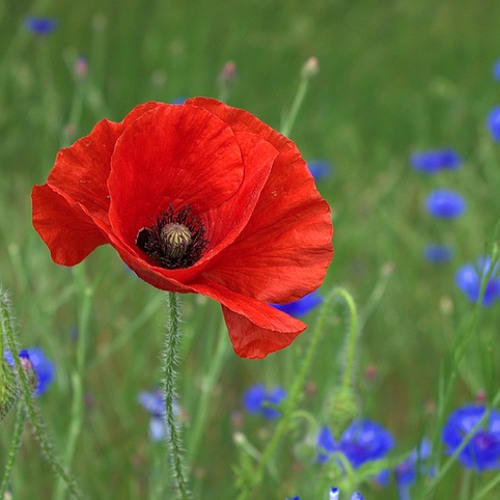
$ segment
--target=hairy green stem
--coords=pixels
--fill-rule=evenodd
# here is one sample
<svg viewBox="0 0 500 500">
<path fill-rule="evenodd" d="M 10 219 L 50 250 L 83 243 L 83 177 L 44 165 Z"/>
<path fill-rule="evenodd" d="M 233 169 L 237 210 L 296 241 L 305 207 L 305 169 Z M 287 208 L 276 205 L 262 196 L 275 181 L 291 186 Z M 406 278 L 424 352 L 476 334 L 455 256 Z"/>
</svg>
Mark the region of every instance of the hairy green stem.
<svg viewBox="0 0 500 500">
<path fill-rule="evenodd" d="M 352 377 L 354 370 L 354 362 L 358 333 L 358 316 L 355 303 L 351 295 L 344 289 L 338 289 L 338 293 L 345 301 L 348 307 L 350 319 L 349 326 L 349 330 L 346 347 L 346 362 L 342 380 L 342 388 L 350 388 L 352 383 Z"/>
<path fill-rule="evenodd" d="M 10 304 L 6 292 L 0 289 L 0 313 L 2 331 L 1 334 L 5 336 L 7 347 L 11 352 L 19 382 L 20 390 L 23 403 L 28 416 L 32 424 L 44 455 L 50 463 L 57 476 L 63 479 L 72 495 L 79 500 L 84 498 L 74 480 L 63 467 L 60 462 L 54 451 L 53 446 L 49 439 L 47 431 L 44 426 L 42 419 L 35 407 L 31 393 L 32 391 L 28 377 L 23 368 L 17 354 L 17 347 L 14 335 L 14 329 L 10 309 Z"/>
<path fill-rule="evenodd" d="M 4 499 L 8 483 L 18 450 L 21 444 L 21 439 L 26 419 L 26 413 L 23 404 L 19 403 L 17 408 L 16 421 L 11 444 L 7 457 L 2 480 L 0 487 L 0 499 Z"/>
<path fill-rule="evenodd" d="M 176 366 L 178 362 L 178 357 L 180 341 L 180 333 L 179 329 L 180 315 L 179 299 L 176 293 L 169 292 L 167 296 L 168 310 L 168 318 L 164 343 L 163 362 L 162 377 L 165 401 L 166 419 L 168 430 L 168 436 L 167 440 L 169 449 L 174 480 L 177 488 L 178 498 L 185 500 L 189 499 L 191 495 L 188 487 L 184 472 L 183 449 L 180 432 L 175 412 L 174 404 L 176 397 L 176 376 L 177 378 Z"/>
</svg>

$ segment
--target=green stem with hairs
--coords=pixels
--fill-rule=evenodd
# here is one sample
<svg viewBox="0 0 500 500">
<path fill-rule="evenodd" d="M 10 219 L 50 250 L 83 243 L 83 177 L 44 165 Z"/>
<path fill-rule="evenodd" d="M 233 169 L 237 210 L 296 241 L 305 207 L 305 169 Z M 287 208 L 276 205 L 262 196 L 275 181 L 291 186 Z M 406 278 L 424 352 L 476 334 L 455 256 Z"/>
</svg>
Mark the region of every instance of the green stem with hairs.
<svg viewBox="0 0 500 500">
<path fill-rule="evenodd" d="M 338 289 L 338 293 L 345 301 L 349 310 L 350 320 L 349 325 L 349 329 L 346 347 L 346 361 L 345 368 L 342 379 L 342 388 L 350 388 L 352 384 L 352 377 L 354 370 L 354 362 L 358 333 L 358 316 L 355 303 L 351 295 L 344 289 Z"/>
<path fill-rule="evenodd" d="M 26 419 L 26 412 L 23 405 L 19 402 L 17 409 L 16 421 L 11 444 L 7 457 L 7 461 L 5 465 L 2 481 L 0 488 L 0 499 L 4 499 L 8 483 L 18 450 L 21 444 L 21 439 Z"/>
<path fill-rule="evenodd" d="M 247 477 L 242 490 L 238 497 L 238 500 L 244 500 L 248 499 L 253 488 L 261 482 L 263 473 L 276 450 L 280 442 L 289 429 L 297 405 L 300 399 L 307 376 L 313 360 L 328 316 L 331 312 L 331 306 L 337 297 L 342 298 L 350 303 L 352 299 L 349 293 L 342 288 L 334 288 L 326 297 L 311 337 L 311 340 L 298 372 L 293 382 L 289 396 L 284 404 L 282 416 L 278 423 L 274 433 L 266 448 L 265 448 L 259 461 L 252 473 L 251 477 Z"/>
<path fill-rule="evenodd" d="M 167 441 L 170 455 L 173 477 L 177 488 L 178 498 L 185 500 L 191 498 L 184 471 L 183 449 L 180 430 L 175 413 L 174 405 L 176 397 L 176 376 L 177 378 L 176 366 L 178 363 L 178 357 L 180 341 L 180 333 L 179 329 L 180 317 L 180 301 L 176 293 L 169 292 L 167 296 L 168 312 L 168 319 L 166 327 L 166 334 L 164 342 L 162 378 L 165 401 L 166 419 L 168 430 L 168 436 Z"/>
<path fill-rule="evenodd" d="M 6 293 L 0 289 L 0 304 L 1 334 L 5 336 L 7 348 L 11 352 L 19 382 L 19 387 L 22 400 L 19 404 L 24 404 L 25 410 L 32 424 L 44 455 L 50 463 L 57 476 L 63 479 L 66 484 L 68 489 L 75 498 L 80 499 L 84 498 L 74 480 L 61 464 L 54 451 L 53 446 L 49 439 L 47 431 L 44 426 L 42 419 L 35 406 L 31 395 L 32 391 L 28 377 L 24 370 L 18 356 L 14 354 L 18 351 L 14 335 L 14 330 L 12 318 L 10 310 L 10 302 Z"/>
</svg>

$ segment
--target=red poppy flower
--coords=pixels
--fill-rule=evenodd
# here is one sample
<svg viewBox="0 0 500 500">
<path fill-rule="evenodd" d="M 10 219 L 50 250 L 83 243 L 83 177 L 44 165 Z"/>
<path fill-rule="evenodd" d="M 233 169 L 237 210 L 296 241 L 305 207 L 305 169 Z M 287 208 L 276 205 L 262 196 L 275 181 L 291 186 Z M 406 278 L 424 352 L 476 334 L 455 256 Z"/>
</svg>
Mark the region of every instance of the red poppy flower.
<svg viewBox="0 0 500 500">
<path fill-rule="evenodd" d="M 32 188 L 33 225 L 48 246 L 55 263 L 71 266 L 80 262 L 99 245 L 110 243 L 130 268 L 141 278 L 156 287 L 167 291 L 200 293 L 220 302 L 234 351 L 241 357 L 260 358 L 288 345 L 305 328 L 305 324 L 268 304 L 294 301 L 316 289 L 321 284 L 333 254 L 331 239 L 333 231 L 329 206 L 320 196 L 304 161 L 293 143 L 249 113 L 208 98 L 194 98 L 180 106 L 153 102 L 135 107 L 122 122 L 99 121 L 90 134 L 58 153 L 47 183 Z"/>
</svg>

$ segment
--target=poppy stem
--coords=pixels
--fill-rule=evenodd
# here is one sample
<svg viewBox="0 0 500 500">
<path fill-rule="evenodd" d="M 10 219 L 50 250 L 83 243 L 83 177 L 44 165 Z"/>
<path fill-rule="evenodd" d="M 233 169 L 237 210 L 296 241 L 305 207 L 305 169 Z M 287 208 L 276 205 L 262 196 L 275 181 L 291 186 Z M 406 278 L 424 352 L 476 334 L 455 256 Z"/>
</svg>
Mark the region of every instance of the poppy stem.
<svg viewBox="0 0 500 500">
<path fill-rule="evenodd" d="M 295 122 L 303 102 L 309 86 L 310 79 L 316 75 L 318 71 L 318 63 L 316 57 L 310 57 L 303 66 L 301 72 L 301 78 L 299 86 L 290 110 L 286 118 L 281 127 L 281 133 L 287 137 L 290 133 Z"/>
<path fill-rule="evenodd" d="M 292 129 L 298 115 L 298 113 L 305 97 L 309 84 L 309 80 L 304 78 L 301 80 L 291 108 L 281 128 L 281 132 L 283 135 L 288 137 Z"/>
<path fill-rule="evenodd" d="M 18 384 L 22 401 L 19 402 L 25 407 L 27 415 L 31 421 L 37 438 L 40 444 L 43 454 L 50 463 L 55 473 L 64 480 L 68 489 L 75 498 L 82 499 L 83 497 L 74 480 L 60 463 L 59 459 L 55 454 L 54 449 L 44 425 L 40 414 L 34 404 L 32 396 L 32 389 L 26 373 L 17 354 L 17 343 L 15 337 L 9 298 L 6 292 L 0 288 L 0 310 L 1 330 L 0 334 L 5 337 L 6 345 L 8 349 L 12 354 L 16 375 L 17 373 Z"/>
<path fill-rule="evenodd" d="M 183 447 L 178 422 L 175 413 L 174 404 L 176 397 L 176 380 L 177 374 L 176 367 L 178 360 L 180 341 L 180 332 L 179 328 L 180 318 L 180 301 L 176 293 L 169 292 L 167 296 L 168 314 L 164 343 L 162 376 L 165 401 L 166 421 L 168 429 L 167 441 L 170 455 L 172 470 L 174 479 L 177 489 L 179 499 L 186 500 L 191 497 L 187 484 L 184 472 Z"/>
<path fill-rule="evenodd" d="M 2 482 L 0 486 L 0 499 L 6 498 L 5 495 L 11 472 L 15 461 L 16 455 L 21 443 L 21 439 L 26 419 L 26 412 L 23 404 L 19 403 L 17 410 L 16 421 L 11 444 L 8 454 L 6 463 L 4 467 Z"/>
<path fill-rule="evenodd" d="M 349 322 L 349 330 L 346 343 L 345 362 L 345 367 L 342 379 L 342 386 L 345 390 L 351 388 L 354 369 L 355 350 L 358 336 L 358 316 L 355 303 L 350 293 L 343 289 L 338 289 L 338 293 L 345 301 L 349 310 L 350 321 Z"/>
</svg>

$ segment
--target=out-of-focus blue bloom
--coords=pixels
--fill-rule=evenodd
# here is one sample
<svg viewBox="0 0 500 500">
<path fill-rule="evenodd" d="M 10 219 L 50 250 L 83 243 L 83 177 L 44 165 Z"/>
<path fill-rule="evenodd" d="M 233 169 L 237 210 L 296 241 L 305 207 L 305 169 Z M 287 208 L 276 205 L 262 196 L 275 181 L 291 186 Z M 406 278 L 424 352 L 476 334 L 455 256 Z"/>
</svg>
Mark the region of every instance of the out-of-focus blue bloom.
<svg viewBox="0 0 500 500">
<path fill-rule="evenodd" d="M 413 168 L 422 172 L 432 174 L 445 169 L 451 170 L 458 169 L 462 163 L 462 158 L 457 152 L 450 148 L 445 148 L 413 153 L 410 157 L 410 162 Z"/>
<path fill-rule="evenodd" d="M 430 193 L 426 199 L 426 208 L 429 213 L 435 217 L 440 218 L 455 218 L 465 213 L 466 205 L 464 198 L 459 194 L 451 190 L 443 189 L 439 189 Z"/>
<path fill-rule="evenodd" d="M 35 390 L 33 394 L 36 398 L 47 391 L 49 386 L 54 379 L 55 369 L 55 364 L 47 357 L 42 349 L 38 347 L 32 347 L 30 348 L 21 350 L 19 353 L 19 357 L 28 376 L 29 379 L 30 375 L 30 368 L 33 369 L 36 380 Z M 14 363 L 12 355 L 9 351 L 4 351 L 4 359 L 14 368 Z"/>
<path fill-rule="evenodd" d="M 332 487 L 329 492 L 329 500 L 339 500 L 340 491 L 337 487 Z M 364 498 L 360 493 L 356 492 L 354 492 L 351 497 L 351 500 L 364 500 Z"/>
<path fill-rule="evenodd" d="M 308 294 L 299 300 L 284 304 L 270 304 L 274 307 L 292 316 L 297 317 L 303 316 L 323 302 L 323 299 L 317 290 Z"/>
<path fill-rule="evenodd" d="M 500 81 L 500 59 L 498 60 L 497 60 L 493 67 L 493 73 L 496 80 Z"/>
<path fill-rule="evenodd" d="M 329 495 L 328 500 L 339 500 L 339 496 L 340 492 L 338 488 L 334 487 L 332 487 L 329 491 Z M 351 500 L 364 500 L 364 498 L 360 493 L 356 492 L 354 492 L 351 497 Z M 295 497 L 285 500 L 300 500 L 300 497 L 296 496 Z"/>
<path fill-rule="evenodd" d="M 406 459 L 394 468 L 394 474 L 399 494 L 400 500 L 410 500 L 410 486 L 414 484 L 416 480 L 418 469 L 421 473 L 433 475 L 433 468 L 425 466 L 425 461 L 431 456 L 431 443 L 426 439 L 424 439 L 418 448 L 413 450 Z"/>
<path fill-rule="evenodd" d="M 346 429 L 338 442 L 335 440 L 328 427 L 324 426 L 321 430 L 317 441 L 320 451 L 318 456 L 318 460 L 324 463 L 330 459 L 329 455 L 336 452 L 342 453 L 349 461 L 353 468 L 357 468 L 368 461 L 374 461 L 383 458 L 394 446 L 394 439 L 392 435 L 379 424 L 367 419 L 353 421 L 350 426 Z M 389 476 L 388 471 L 382 471 L 377 477 L 377 481 L 382 484 L 386 484 Z"/>
<path fill-rule="evenodd" d="M 461 267 L 455 274 L 455 280 L 457 287 L 463 291 L 471 302 L 477 302 L 479 298 L 482 277 L 488 275 L 491 277 L 486 284 L 482 301 L 482 306 L 487 306 L 492 305 L 494 301 L 500 297 L 500 278 L 496 276 L 498 269 L 498 263 L 492 270 L 490 257 L 486 256 L 478 259 L 475 265 L 468 263 Z"/>
<path fill-rule="evenodd" d="M 38 382 L 33 396 L 39 396 L 47 391 L 49 386 L 54 379 L 55 369 L 55 364 L 47 357 L 42 349 L 38 347 L 32 347 L 27 349 L 30 361 L 35 371 Z"/>
<path fill-rule="evenodd" d="M 329 176 L 332 171 L 332 167 L 328 161 L 324 160 L 313 160 L 306 163 L 308 168 L 315 180 L 319 180 Z"/>
<path fill-rule="evenodd" d="M 493 138 L 498 142 L 500 142 L 500 106 L 498 106 L 493 109 L 489 112 L 487 119 L 487 125 L 490 132 Z"/>
<path fill-rule="evenodd" d="M 171 104 L 174 104 L 181 105 L 185 103 L 186 99 L 185 97 L 175 97 L 171 102 Z"/>
<path fill-rule="evenodd" d="M 465 467 L 481 471 L 489 469 L 496 469 L 500 467 L 500 412 L 493 409 L 487 418 L 459 454 L 458 457 L 460 461 Z M 457 448 L 461 445 L 466 436 L 470 435 L 472 430 L 484 415 L 486 410 L 485 406 L 465 405 L 451 413 L 442 431 L 442 440 L 447 446 L 447 454 L 453 454 Z"/>
<path fill-rule="evenodd" d="M 425 259 L 430 262 L 438 264 L 443 264 L 449 262 L 453 256 L 453 249 L 448 245 L 433 243 L 429 243 L 424 249 L 423 254 Z"/>
<path fill-rule="evenodd" d="M 149 431 L 150 439 L 156 442 L 164 440 L 168 435 L 168 429 L 165 414 L 166 416 L 165 400 L 161 391 L 155 388 L 153 391 L 141 391 L 138 396 L 138 402 L 151 416 L 149 424 Z M 175 413 L 179 413 L 179 410 L 174 408 Z"/>
<path fill-rule="evenodd" d="M 45 35 L 49 34 L 54 31 L 57 27 L 58 23 L 54 18 L 45 17 L 27 16 L 24 22 L 24 26 L 27 30 L 32 32 L 38 35 Z"/>
<path fill-rule="evenodd" d="M 267 390 L 263 384 L 256 384 L 245 391 L 243 398 L 243 406 L 248 413 L 261 415 L 268 419 L 274 419 L 280 416 L 280 411 L 272 406 L 278 406 L 286 396 L 286 392 L 284 388 L 278 386 L 271 389 Z"/>
</svg>

